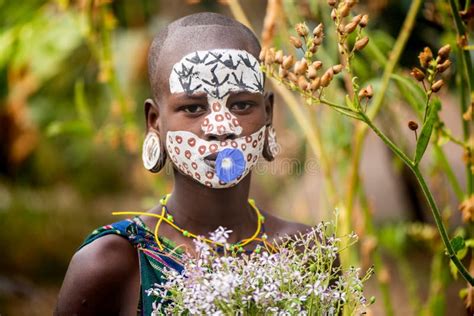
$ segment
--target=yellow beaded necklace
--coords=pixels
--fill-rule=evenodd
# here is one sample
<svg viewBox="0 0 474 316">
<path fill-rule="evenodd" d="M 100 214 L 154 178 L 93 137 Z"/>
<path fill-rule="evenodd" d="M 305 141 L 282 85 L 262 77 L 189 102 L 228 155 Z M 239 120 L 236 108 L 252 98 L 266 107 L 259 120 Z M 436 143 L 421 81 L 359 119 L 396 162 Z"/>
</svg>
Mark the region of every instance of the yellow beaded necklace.
<svg viewBox="0 0 474 316">
<path fill-rule="evenodd" d="M 154 229 L 154 234 L 155 240 L 160 250 L 163 250 L 163 246 L 159 239 L 159 235 L 158 234 L 161 223 L 165 222 L 178 231 L 182 233 L 183 236 L 191 238 L 200 238 L 200 240 L 222 247 L 226 247 L 226 245 L 201 236 L 198 236 L 186 230 L 181 228 L 174 223 L 173 215 L 167 213 L 167 209 L 166 205 L 171 195 L 172 194 L 168 194 L 160 200 L 161 206 L 161 214 L 156 214 L 145 212 L 113 212 L 112 215 L 140 215 L 158 218 L 157 222 Z M 243 247 L 253 241 L 260 241 L 264 243 L 265 247 L 270 247 L 273 251 L 273 246 L 266 242 L 266 237 L 258 238 L 260 232 L 265 219 L 265 218 L 260 212 L 253 199 L 248 199 L 249 203 L 254 210 L 257 216 L 257 227 L 255 233 L 250 237 L 233 244 L 227 246 L 234 250 L 243 251 Z"/>
</svg>

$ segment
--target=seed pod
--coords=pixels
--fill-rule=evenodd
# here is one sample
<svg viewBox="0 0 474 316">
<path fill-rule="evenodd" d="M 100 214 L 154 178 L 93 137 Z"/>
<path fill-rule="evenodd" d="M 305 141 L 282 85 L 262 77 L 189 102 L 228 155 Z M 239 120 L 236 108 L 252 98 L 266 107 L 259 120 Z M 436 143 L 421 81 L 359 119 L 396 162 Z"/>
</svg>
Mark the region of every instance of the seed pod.
<svg viewBox="0 0 474 316">
<path fill-rule="evenodd" d="M 445 60 L 442 64 L 438 64 L 436 67 L 436 68 L 439 73 L 443 73 L 446 70 L 451 66 L 451 61 L 449 59 Z"/>
<path fill-rule="evenodd" d="M 288 75 L 288 70 L 284 68 L 281 66 L 279 67 L 279 71 L 278 73 L 279 77 L 284 78 L 286 78 Z"/>
<path fill-rule="evenodd" d="M 283 60 L 283 54 L 282 50 L 278 50 L 275 55 L 275 62 L 279 64 L 282 64 Z"/>
<path fill-rule="evenodd" d="M 372 85 L 369 84 L 366 89 L 367 91 L 367 96 L 369 99 L 372 98 L 373 94 L 373 90 Z"/>
<path fill-rule="evenodd" d="M 369 20 L 369 16 L 366 14 L 364 14 L 361 19 L 359 23 L 359 26 L 363 28 L 367 26 Z"/>
<path fill-rule="evenodd" d="M 300 61 L 296 62 L 294 67 L 294 71 L 297 75 L 301 75 L 305 73 L 308 67 L 308 65 L 306 59 L 302 58 Z"/>
<path fill-rule="evenodd" d="M 366 36 L 361 39 L 360 39 L 354 44 L 354 48 L 356 51 L 360 51 L 361 50 L 368 44 L 369 40 L 370 39 Z"/>
<path fill-rule="evenodd" d="M 344 3 L 342 7 L 341 7 L 339 12 L 341 17 L 342 18 L 343 18 L 349 15 L 350 10 L 351 8 L 350 3 L 349 5 L 346 1 L 346 3 Z"/>
<path fill-rule="evenodd" d="M 425 77 L 425 75 L 423 71 L 416 67 L 414 67 L 410 73 L 417 81 L 423 81 Z"/>
<path fill-rule="evenodd" d="M 315 54 L 317 52 L 318 46 L 319 45 L 317 45 L 313 42 L 311 42 L 311 44 L 308 49 L 310 53 L 311 52 L 313 54 Z"/>
<path fill-rule="evenodd" d="M 290 36 L 290 40 L 289 38 L 291 44 L 296 48 L 301 48 L 303 43 L 302 43 L 301 39 L 294 36 Z"/>
<path fill-rule="evenodd" d="M 332 66 L 333 73 L 336 74 L 340 73 L 342 71 L 343 67 L 341 64 L 337 64 L 337 65 Z"/>
<path fill-rule="evenodd" d="M 449 44 L 442 46 L 438 51 L 438 56 L 444 59 L 448 58 L 451 50 L 451 48 Z"/>
<path fill-rule="evenodd" d="M 418 57 L 419 59 L 420 65 L 425 68 L 426 68 L 429 66 L 429 62 L 433 59 L 433 55 L 429 47 L 425 47 L 423 51 L 423 52 L 420 53 Z"/>
<path fill-rule="evenodd" d="M 282 67 L 287 70 L 289 69 L 293 66 L 294 62 L 294 57 L 292 55 L 288 55 L 283 58 Z"/>
<path fill-rule="evenodd" d="M 323 37 L 322 39 L 322 35 L 321 37 L 316 37 L 313 39 L 313 43 L 316 47 L 317 46 L 321 45 Z"/>
<path fill-rule="evenodd" d="M 306 90 L 308 88 L 309 84 L 305 78 L 304 76 L 300 76 L 298 79 L 298 87 L 302 90 Z"/>
<path fill-rule="evenodd" d="M 260 52 L 259 56 L 259 60 L 265 63 L 265 58 L 267 50 L 267 48 L 265 47 L 263 47 Z"/>
<path fill-rule="evenodd" d="M 440 79 L 434 83 L 431 87 L 431 90 L 436 93 L 437 92 L 439 91 L 444 84 L 444 81 L 441 79 Z"/>
<path fill-rule="evenodd" d="M 316 78 L 312 80 L 310 86 L 311 90 L 315 91 L 319 89 L 321 85 L 321 79 L 320 77 L 316 77 Z"/>
<path fill-rule="evenodd" d="M 335 0 L 328 0 L 327 2 L 329 6 L 334 7 L 336 5 L 337 1 Z"/>
<path fill-rule="evenodd" d="M 289 71 L 287 76 L 290 81 L 296 84 L 298 80 L 298 77 L 294 74 L 296 73 L 290 72 Z"/>
<path fill-rule="evenodd" d="M 409 121 L 408 124 L 409 129 L 413 131 L 416 131 L 418 128 L 418 124 L 414 121 Z"/>
<path fill-rule="evenodd" d="M 297 25 L 296 23 L 295 29 L 298 35 L 302 37 L 306 37 L 308 35 L 309 31 L 309 30 L 305 23 L 298 23 Z"/>
<path fill-rule="evenodd" d="M 329 85 L 333 78 L 333 72 L 332 68 L 329 68 L 323 75 L 321 78 L 321 86 L 326 87 Z"/>
<path fill-rule="evenodd" d="M 324 28 L 323 24 L 321 23 L 319 24 L 314 28 L 313 33 L 314 36 L 317 37 L 321 36 L 323 32 Z"/>
<path fill-rule="evenodd" d="M 265 62 L 266 64 L 270 64 L 274 63 L 275 59 L 275 52 L 274 48 L 272 48 L 267 50 L 265 58 Z"/>
<path fill-rule="evenodd" d="M 319 70 L 322 66 L 323 65 L 322 61 L 316 60 L 318 61 L 314 61 L 312 64 L 313 67 L 317 70 Z"/>
<path fill-rule="evenodd" d="M 307 73 L 308 78 L 311 79 L 315 79 L 317 76 L 317 71 L 311 64 L 308 68 Z"/>
<path fill-rule="evenodd" d="M 346 4 L 351 8 L 357 3 L 357 0 L 345 0 Z"/>
<path fill-rule="evenodd" d="M 373 92 L 372 85 L 368 85 L 367 87 L 360 90 L 358 95 L 359 97 L 359 99 L 365 98 L 369 99 L 372 98 L 373 94 Z"/>
<path fill-rule="evenodd" d="M 362 14 L 357 14 L 359 15 L 354 16 L 351 21 L 352 22 L 357 22 L 357 24 L 359 24 L 362 18 Z"/>
<path fill-rule="evenodd" d="M 337 27 L 337 32 L 342 35 L 346 34 L 345 33 L 344 28 L 345 30 L 345 27 L 343 23 L 340 23 Z"/>
<path fill-rule="evenodd" d="M 356 28 L 358 24 L 358 22 L 354 21 L 353 21 L 349 23 L 344 27 L 344 33 L 349 34 L 353 32 Z"/>
<path fill-rule="evenodd" d="M 331 12 L 331 17 L 333 21 L 335 21 L 337 17 L 337 12 L 335 8 L 333 8 Z"/>
</svg>

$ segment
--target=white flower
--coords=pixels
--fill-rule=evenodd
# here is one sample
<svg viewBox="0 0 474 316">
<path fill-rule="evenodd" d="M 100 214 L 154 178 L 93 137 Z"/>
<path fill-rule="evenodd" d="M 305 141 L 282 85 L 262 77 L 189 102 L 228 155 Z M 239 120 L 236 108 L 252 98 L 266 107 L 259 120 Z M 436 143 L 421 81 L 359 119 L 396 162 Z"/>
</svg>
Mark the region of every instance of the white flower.
<svg viewBox="0 0 474 316">
<path fill-rule="evenodd" d="M 252 308 L 252 314 L 265 315 L 308 315 L 309 310 L 318 315 L 339 315 L 343 309 L 362 311 L 367 301 L 363 295 L 363 284 L 368 276 L 359 277 L 360 268 L 350 268 L 346 270 L 334 265 L 334 259 L 339 251 L 340 238 L 334 236 L 332 224 L 322 223 L 305 234 L 282 237 L 279 243 L 275 245 L 277 253 L 268 253 L 263 247 L 259 253 L 253 253 L 249 255 L 232 253 L 222 257 L 200 238 L 194 241 L 198 258 L 187 256 L 184 261 L 184 269 L 182 273 L 164 267 L 163 273 L 167 280 L 164 284 L 156 284 L 145 293 L 157 297 L 159 302 L 153 305 L 155 315 L 162 314 L 161 309 L 165 314 L 214 315 L 226 315 L 231 311 L 236 315 L 246 315 Z M 216 231 L 210 234 L 212 240 L 225 244 L 231 232 L 220 226 Z M 164 299 L 168 300 L 165 306 L 161 305 Z"/>
<path fill-rule="evenodd" d="M 205 242 L 203 241 L 202 240 L 200 236 L 198 236 L 198 238 L 193 240 L 195 247 L 196 252 L 198 253 L 201 258 L 207 258 L 210 254 L 211 247 Z"/>
<path fill-rule="evenodd" d="M 344 292 L 338 291 L 334 291 L 333 295 L 334 299 L 338 300 L 342 300 L 340 301 L 345 302 L 346 293 Z"/>
<path fill-rule="evenodd" d="M 218 243 L 222 243 L 222 244 L 226 243 L 229 238 L 230 234 L 231 232 L 232 234 L 232 230 L 228 230 L 225 228 L 221 226 L 219 226 L 215 231 L 210 233 L 210 239 L 215 242 Z"/>
</svg>

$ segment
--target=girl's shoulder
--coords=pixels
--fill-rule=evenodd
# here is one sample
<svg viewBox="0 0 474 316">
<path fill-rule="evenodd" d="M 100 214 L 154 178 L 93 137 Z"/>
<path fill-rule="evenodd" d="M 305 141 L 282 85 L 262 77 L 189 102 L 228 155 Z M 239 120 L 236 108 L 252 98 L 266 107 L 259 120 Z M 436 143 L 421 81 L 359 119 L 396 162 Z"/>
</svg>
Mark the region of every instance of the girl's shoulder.
<svg viewBox="0 0 474 316">
<path fill-rule="evenodd" d="M 136 313 L 136 304 L 138 295 L 135 299 L 135 304 L 128 304 L 119 298 L 128 298 L 135 293 L 139 294 L 139 265 L 135 247 L 129 242 L 125 227 L 131 224 L 123 221 L 120 225 L 107 225 L 95 230 L 85 241 L 72 258 L 58 297 L 58 302 L 55 313 L 57 315 L 90 314 L 117 314 L 124 311 L 128 305 L 135 310 L 130 310 L 128 314 Z"/>
</svg>

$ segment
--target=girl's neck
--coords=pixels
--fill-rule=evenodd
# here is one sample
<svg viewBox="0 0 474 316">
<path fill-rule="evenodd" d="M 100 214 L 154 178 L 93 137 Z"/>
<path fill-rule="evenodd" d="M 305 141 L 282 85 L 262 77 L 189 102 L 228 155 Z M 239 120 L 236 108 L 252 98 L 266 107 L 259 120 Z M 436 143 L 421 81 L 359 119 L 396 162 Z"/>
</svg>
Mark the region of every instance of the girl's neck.
<svg viewBox="0 0 474 316">
<path fill-rule="evenodd" d="M 169 211 L 173 216 L 176 223 L 181 227 L 197 235 L 202 235 L 206 236 L 220 226 L 222 226 L 233 231 L 228 242 L 235 242 L 248 237 L 255 229 L 257 221 L 257 216 L 248 202 L 249 189 L 250 185 L 250 175 L 248 175 L 234 187 L 223 189 L 214 189 L 208 188 L 187 177 L 180 174 L 175 174 L 175 182 L 172 194 L 167 203 L 167 207 Z"/>
</svg>

